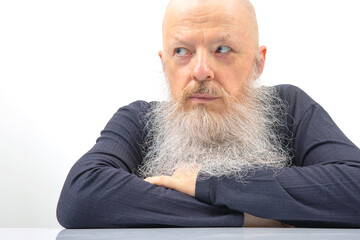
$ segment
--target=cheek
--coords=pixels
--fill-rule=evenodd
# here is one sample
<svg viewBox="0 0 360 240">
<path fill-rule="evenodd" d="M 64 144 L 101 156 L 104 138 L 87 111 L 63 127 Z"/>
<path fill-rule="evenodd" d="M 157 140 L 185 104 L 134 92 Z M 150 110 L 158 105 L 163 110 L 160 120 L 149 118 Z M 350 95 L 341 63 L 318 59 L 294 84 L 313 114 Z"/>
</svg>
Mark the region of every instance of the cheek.
<svg viewBox="0 0 360 240">
<path fill-rule="evenodd" d="M 252 71 L 248 69 L 248 66 L 242 66 L 238 65 L 230 68 L 224 68 L 224 71 L 219 72 L 218 79 L 217 79 L 219 83 L 230 96 L 234 96 L 236 98 L 240 100 L 242 99 L 246 92 L 247 86 L 249 86 L 249 77 Z"/>
<path fill-rule="evenodd" d="M 223 88 L 224 88 L 226 92 L 233 96 L 237 94 L 242 87 L 245 77 L 242 71 L 238 71 L 237 68 L 230 68 L 232 69 L 227 69 L 218 75 L 218 80 L 220 84 Z"/>
<path fill-rule="evenodd" d="M 167 81 L 169 82 L 169 85 L 173 99 L 176 100 L 181 94 L 181 93 L 186 86 L 188 82 L 188 76 L 186 72 L 182 69 L 177 68 L 172 66 L 169 66 L 166 70 Z"/>
</svg>

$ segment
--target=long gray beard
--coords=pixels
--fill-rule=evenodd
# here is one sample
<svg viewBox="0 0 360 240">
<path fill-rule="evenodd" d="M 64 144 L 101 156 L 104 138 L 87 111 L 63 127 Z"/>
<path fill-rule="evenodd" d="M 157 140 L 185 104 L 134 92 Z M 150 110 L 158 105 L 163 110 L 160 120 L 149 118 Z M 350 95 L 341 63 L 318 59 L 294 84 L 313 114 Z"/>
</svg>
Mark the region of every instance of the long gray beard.
<svg viewBox="0 0 360 240">
<path fill-rule="evenodd" d="M 247 104 L 230 100 L 227 104 L 227 110 L 221 114 L 207 110 L 202 104 L 193 109 L 186 111 L 182 109 L 179 102 L 162 102 L 154 105 L 148 116 L 147 135 L 144 148 L 146 150 L 144 162 L 139 171 L 142 177 L 165 175 L 171 175 L 178 167 L 200 168 L 200 178 L 205 179 L 213 176 L 220 177 L 234 177 L 238 180 L 244 180 L 246 176 L 258 169 L 266 168 L 279 169 L 290 163 L 289 151 L 282 146 L 279 130 L 282 125 L 282 117 L 284 106 L 272 87 L 252 87 Z"/>
</svg>

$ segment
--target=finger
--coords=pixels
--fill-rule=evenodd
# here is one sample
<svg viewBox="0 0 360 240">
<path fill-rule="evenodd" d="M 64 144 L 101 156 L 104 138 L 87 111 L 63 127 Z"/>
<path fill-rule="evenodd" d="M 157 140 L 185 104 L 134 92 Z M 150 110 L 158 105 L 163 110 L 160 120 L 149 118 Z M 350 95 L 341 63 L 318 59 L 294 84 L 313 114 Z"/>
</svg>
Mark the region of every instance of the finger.
<svg viewBox="0 0 360 240">
<path fill-rule="evenodd" d="M 154 184 L 154 182 L 153 177 L 148 177 L 143 180 L 152 184 Z"/>
<path fill-rule="evenodd" d="M 174 179 L 172 177 L 168 176 L 157 176 L 155 177 L 149 177 L 145 179 L 144 180 L 152 184 L 156 184 L 156 185 L 174 189 Z"/>
<path fill-rule="evenodd" d="M 160 182 L 159 178 L 161 178 L 157 176 L 155 177 L 149 177 L 144 179 L 144 181 L 146 181 L 152 184 L 157 184 L 157 186 Z"/>
</svg>

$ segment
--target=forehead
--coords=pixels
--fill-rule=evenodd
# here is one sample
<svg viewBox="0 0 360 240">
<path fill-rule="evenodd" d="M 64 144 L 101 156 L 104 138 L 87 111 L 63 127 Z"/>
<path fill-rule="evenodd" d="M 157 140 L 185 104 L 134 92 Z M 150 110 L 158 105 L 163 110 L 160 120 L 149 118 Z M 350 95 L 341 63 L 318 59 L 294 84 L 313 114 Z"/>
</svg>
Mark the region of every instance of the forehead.
<svg viewBox="0 0 360 240">
<path fill-rule="evenodd" d="M 249 28 L 249 23 L 245 16 L 244 11 L 238 7 L 225 4 L 206 4 L 206 1 L 201 4 L 197 4 L 198 1 L 194 1 L 193 3 L 185 4 L 171 8 L 168 12 L 164 20 L 163 31 L 165 41 L 174 40 L 181 37 L 196 38 L 200 37 L 207 38 L 216 38 L 221 40 L 234 38 L 240 35 L 246 36 Z"/>
<path fill-rule="evenodd" d="M 178 4 L 175 6 L 173 6 L 168 10 L 166 18 L 164 20 L 164 24 L 169 28 L 180 26 L 186 26 L 195 28 L 200 27 L 212 27 L 215 23 L 220 26 L 223 25 L 234 25 L 238 21 L 239 11 L 237 14 L 229 5 L 223 4 L 211 4 L 206 2 L 199 3 L 198 1 L 194 1 L 186 4 Z"/>
</svg>

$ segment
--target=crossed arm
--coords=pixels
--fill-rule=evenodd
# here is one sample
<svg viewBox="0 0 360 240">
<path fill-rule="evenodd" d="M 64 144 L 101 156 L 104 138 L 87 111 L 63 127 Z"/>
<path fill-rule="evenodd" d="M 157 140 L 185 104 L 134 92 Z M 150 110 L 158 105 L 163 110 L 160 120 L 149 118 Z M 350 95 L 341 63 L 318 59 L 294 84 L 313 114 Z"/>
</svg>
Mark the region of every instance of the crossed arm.
<svg viewBox="0 0 360 240">
<path fill-rule="evenodd" d="M 188 195 L 192 197 L 195 197 L 196 182 L 199 171 L 199 169 L 190 168 L 178 168 L 172 176 L 163 176 L 149 177 L 144 180 L 152 184 L 156 184 L 158 186 L 173 189 L 180 192 Z M 293 227 L 275 220 L 256 217 L 247 213 L 244 213 L 244 220 L 243 227 Z"/>
<path fill-rule="evenodd" d="M 76 163 L 69 172 L 60 197 L 57 210 L 57 216 L 61 225 L 67 228 L 98 228 L 121 227 L 148 227 L 171 226 L 208 227 L 215 226 L 238 227 L 243 226 L 244 214 L 240 211 L 235 211 L 223 206 L 215 206 L 192 197 L 194 195 L 197 172 L 193 172 L 192 178 L 182 178 L 193 182 L 192 194 L 187 194 L 151 184 L 135 175 L 136 170 L 141 162 L 141 149 L 138 143 L 142 136 L 141 127 L 137 126 L 138 122 L 132 119 L 137 119 L 140 105 L 136 103 L 119 110 L 105 128 L 95 146 L 80 159 Z"/>
<path fill-rule="evenodd" d="M 57 210 L 57 219 L 64 228 L 97 228 L 130 227 L 158 227 L 171 226 L 194 227 L 207 227 L 216 226 L 239 227 L 243 225 L 243 214 L 237 211 L 233 211 L 225 207 L 208 204 L 180 192 L 150 184 L 137 176 L 136 172 L 142 160 L 142 153 L 141 144 L 143 137 L 143 126 L 138 122 L 139 113 L 143 112 L 144 102 L 136 102 L 119 110 L 113 117 L 102 132 L 94 147 L 74 164 L 68 175 L 59 199 Z"/>
<path fill-rule="evenodd" d="M 297 132 L 297 140 L 293 144 L 297 150 L 296 167 L 285 168 L 277 174 L 270 170 L 260 170 L 249 178 L 249 183 L 243 184 L 227 178 L 222 179 L 212 178 L 205 181 L 196 181 L 197 171 L 190 172 L 179 170 L 170 177 L 150 178 L 145 181 L 134 174 L 142 159 L 139 143 L 142 138 L 141 126 L 133 119 L 138 119 L 139 106 L 130 105 L 117 113 L 109 123 L 94 147 L 77 162 L 70 172 L 64 185 L 57 209 L 58 220 L 66 228 L 146 227 L 167 226 L 247 226 L 247 220 L 254 220 L 253 216 L 258 216 L 264 219 L 273 219 L 293 226 L 322 227 L 360 227 L 360 174 L 360 150 L 345 137 L 328 116 L 324 116 L 324 111 L 316 107 L 304 117 L 302 122 L 296 125 L 306 125 L 307 131 Z M 328 124 L 322 130 L 313 125 L 313 121 L 305 119 L 315 117 L 316 122 L 320 118 L 322 126 Z M 149 183 L 155 183 L 169 188 L 160 187 Z M 329 136 L 327 132 L 335 132 L 334 136 Z M 312 141 L 306 140 L 312 137 Z"/>
</svg>

